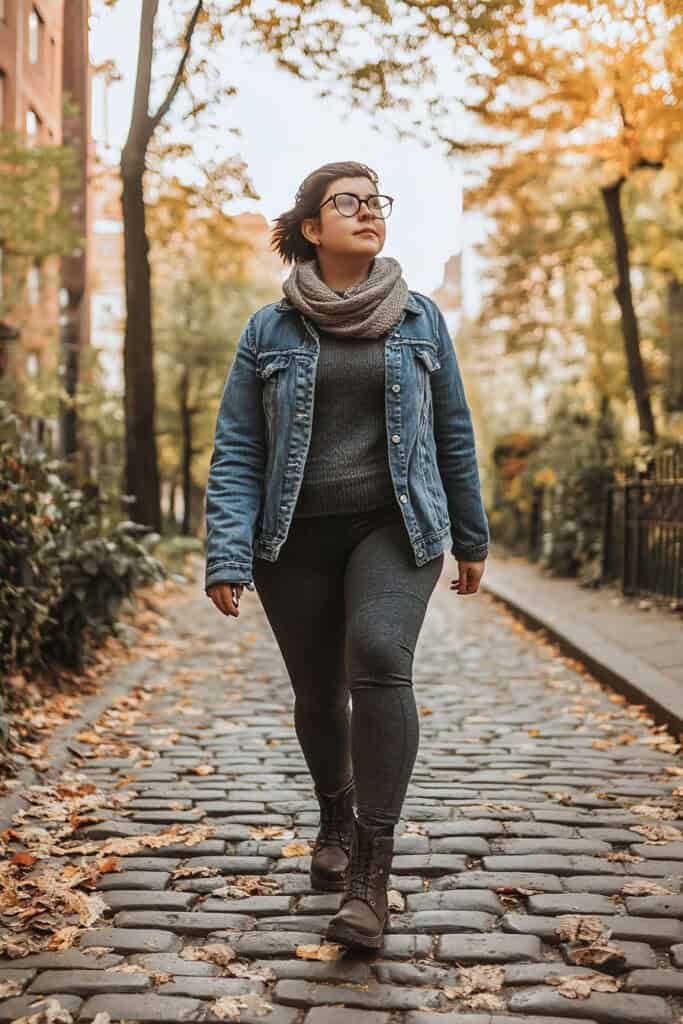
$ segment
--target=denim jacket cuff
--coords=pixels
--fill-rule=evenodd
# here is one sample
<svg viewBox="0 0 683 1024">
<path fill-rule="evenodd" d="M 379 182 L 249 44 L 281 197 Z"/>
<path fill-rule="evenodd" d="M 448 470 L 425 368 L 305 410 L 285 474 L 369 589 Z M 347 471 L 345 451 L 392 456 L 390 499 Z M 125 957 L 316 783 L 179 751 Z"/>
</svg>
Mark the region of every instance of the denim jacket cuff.
<svg viewBox="0 0 683 1024">
<path fill-rule="evenodd" d="M 255 589 L 253 584 L 251 567 L 248 563 L 233 561 L 221 561 L 207 565 L 205 576 L 205 591 L 217 583 L 241 583 L 249 590 L 253 591 Z"/>
<path fill-rule="evenodd" d="M 457 560 L 470 561 L 484 561 L 488 556 L 488 543 L 472 547 L 464 548 L 457 548 L 454 546 L 452 550 L 453 557 Z"/>
</svg>

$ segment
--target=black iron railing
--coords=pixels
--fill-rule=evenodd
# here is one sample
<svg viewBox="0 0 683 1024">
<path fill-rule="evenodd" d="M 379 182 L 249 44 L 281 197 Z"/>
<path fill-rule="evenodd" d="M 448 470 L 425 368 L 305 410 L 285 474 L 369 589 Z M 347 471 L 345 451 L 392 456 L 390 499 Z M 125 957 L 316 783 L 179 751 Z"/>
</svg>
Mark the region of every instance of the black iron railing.
<svg viewBox="0 0 683 1024">
<path fill-rule="evenodd" d="M 678 599 L 683 597 L 683 445 L 655 457 L 646 471 L 622 482 L 609 485 L 606 490 L 603 529 L 602 573 L 604 580 L 620 580 L 624 594 L 652 593 Z"/>
</svg>

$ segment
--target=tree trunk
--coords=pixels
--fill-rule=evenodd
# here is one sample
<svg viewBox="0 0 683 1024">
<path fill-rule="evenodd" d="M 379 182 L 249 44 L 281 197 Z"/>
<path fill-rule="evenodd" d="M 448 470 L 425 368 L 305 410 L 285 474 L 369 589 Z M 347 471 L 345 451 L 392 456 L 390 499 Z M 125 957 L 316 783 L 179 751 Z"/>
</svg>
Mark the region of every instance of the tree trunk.
<svg viewBox="0 0 683 1024">
<path fill-rule="evenodd" d="M 122 200 L 124 228 L 125 280 L 127 314 L 124 341 L 125 422 L 126 428 L 126 489 L 135 499 L 130 509 L 131 518 L 158 531 L 161 527 L 159 482 L 155 425 L 155 385 L 151 312 L 151 284 L 143 193 L 144 158 L 136 158 L 124 149 L 121 163 L 123 182 Z"/>
<path fill-rule="evenodd" d="M 89 322 L 87 244 L 90 215 L 88 200 L 90 97 L 90 75 L 87 57 L 88 53 L 88 0 L 65 0 L 63 14 L 62 90 L 75 104 L 75 109 L 65 112 L 63 127 L 63 142 L 76 151 L 78 158 L 78 177 L 73 186 L 63 189 L 61 200 L 64 207 L 71 210 L 81 238 L 80 246 L 61 260 L 61 285 L 67 297 L 61 318 L 60 341 L 64 391 L 70 401 L 60 403 L 60 451 L 63 458 L 72 461 L 72 469 L 76 475 L 75 457 L 84 442 L 79 436 L 79 424 L 75 401 L 79 391 L 81 351 L 89 341 Z M 84 474 L 86 461 L 85 452 L 81 450 L 80 471 Z"/>
<path fill-rule="evenodd" d="M 615 246 L 618 282 L 614 292 L 621 310 L 622 329 L 630 383 L 635 398 L 640 430 L 646 435 L 649 442 L 654 443 L 657 435 L 640 347 L 639 326 L 633 303 L 630 274 L 629 246 L 624 224 L 621 206 L 621 195 L 624 178 L 614 184 L 601 189 L 607 212 L 608 219 Z"/>
<path fill-rule="evenodd" d="M 157 0 L 143 0 L 141 15 L 138 60 L 133 108 L 129 133 L 121 158 L 126 307 L 126 322 L 124 340 L 124 362 L 126 457 L 125 480 L 127 492 L 135 498 L 130 508 L 130 518 L 157 531 L 161 529 L 160 491 L 155 428 L 155 385 L 151 312 L 151 282 L 143 187 L 146 151 L 154 129 L 148 110 L 153 52 L 154 23 L 157 11 Z"/>
<path fill-rule="evenodd" d="M 192 510 L 191 506 L 192 496 L 192 488 L 191 467 L 193 450 L 192 445 L 192 414 L 189 407 L 189 371 L 185 367 L 180 378 L 179 397 L 182 437 L 182 484 L 184 505 L 181 532 L 183 536 L 189 536 L 191 532 Z"/>
<path fill-rule="evenodd" d="M 671 413 L 683 412 L 683 283 L 679 282 L 675 277 L 669 281 L 667 292 L 668 348 L 668 370 L 666 382 L 666 389 L 665 402 L 667 410 Z"/>
</svg>

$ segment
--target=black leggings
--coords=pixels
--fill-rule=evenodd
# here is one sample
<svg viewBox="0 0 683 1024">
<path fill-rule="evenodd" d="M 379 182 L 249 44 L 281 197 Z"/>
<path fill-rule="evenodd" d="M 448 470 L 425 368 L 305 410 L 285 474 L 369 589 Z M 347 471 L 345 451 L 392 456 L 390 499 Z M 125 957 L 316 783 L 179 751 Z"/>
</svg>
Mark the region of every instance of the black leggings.
<svg viewBox="0 0 683 1024">
<path fill-rule="evenodd" d="M 295 518 L 276 562 L 255 558 L 253 570 L 254 585 L 285 662 L 295 696 L 294 713 L 296 733 L 317 790 L 332 796 L 354 778 L 358 819 L 367 826 L 389 826 L 397 824 L 418 749 L 419 725 L 412 683 L 413 656 L 430 597 L 443 568 L 444 553 L 418 568 L 398 505 L 393 504 L 364 513 Z"/>
</svg>

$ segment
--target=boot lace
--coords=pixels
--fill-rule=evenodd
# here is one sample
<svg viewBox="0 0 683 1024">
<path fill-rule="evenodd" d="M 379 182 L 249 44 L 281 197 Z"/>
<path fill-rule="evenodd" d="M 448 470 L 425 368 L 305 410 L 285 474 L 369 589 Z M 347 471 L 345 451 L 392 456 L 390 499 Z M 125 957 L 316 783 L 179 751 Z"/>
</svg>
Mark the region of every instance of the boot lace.
<svg viewBox="0 0 683 1024">
<path fill-rule="evenodd" d="M 320 828 L 314 846 L 314 851 L 318 851 L 323 846 L 334 844 L 339 845 L 348 854 L 351 846 L 352 836 L 352 820 L 350 816 L 352 812 L 349 806 L 350 797 L 346 792 L 333 800 L 323 802 L 321 809 L 321 819 Z"/>
<path fill-rule="evenodd" d="M 375 876 L 377 872 L 377 866 L 372 864 L 373 848 L 371 843 L 359 842 L 349 864 L 347 883 L 347 890 L 344 900 L 356 897 L 374 905 L 374 898 L 371 898 Z"/>
</svg>

